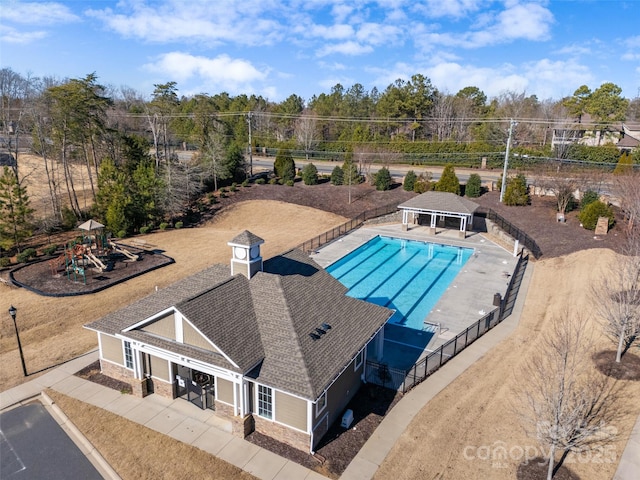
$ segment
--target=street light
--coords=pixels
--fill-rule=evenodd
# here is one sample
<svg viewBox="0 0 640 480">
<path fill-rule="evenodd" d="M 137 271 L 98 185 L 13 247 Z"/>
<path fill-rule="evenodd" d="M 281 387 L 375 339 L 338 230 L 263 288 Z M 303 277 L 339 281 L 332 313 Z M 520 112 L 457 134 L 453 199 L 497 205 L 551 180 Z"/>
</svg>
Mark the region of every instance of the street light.
<svg viewBox="0 0 640 480">
<path fill-rule="evenodd" d="M 21 343 L 17 326 L 16 319 L 17 310 L 12 304 L 9 309 L 9 313 L 12 318 L 16 335 L 21 362 L 24 376 L 28 376 L 24 357 Z"/>
</svg>

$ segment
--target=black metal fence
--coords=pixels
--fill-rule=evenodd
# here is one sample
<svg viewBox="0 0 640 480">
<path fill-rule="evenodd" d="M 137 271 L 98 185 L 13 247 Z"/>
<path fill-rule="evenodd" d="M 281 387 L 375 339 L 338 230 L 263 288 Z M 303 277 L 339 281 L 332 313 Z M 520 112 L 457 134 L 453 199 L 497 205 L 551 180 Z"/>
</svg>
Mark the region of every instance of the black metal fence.
<svg viewBox="0 0 640 480">
<path fill-rule="evenodd" d="M 406 371 L 394 368 L 368 360 L 366 366 L 365 378 L 368 382 L 384 386 L 405 393 L 423 381 L 430 375 L 436 371 L 462 350 L 479 338 L 510 315 L 517 296 L 528 261 L 528 257 L 520 255 L 514 274 L 511 279 L 501 306 L 493 310 L 469 327 L 419 361 Z"/>
<path fill-rule="evenodd" d="M 503 217 L 492 209 L 481 207 L 476 213 L 477 216 L 483 216 L 495 223 L 498 227 L 513 238 L 517 240 L 526 248 L 530 251 L 536 260 L 542 256 L 542 251 L 533 238 L 532 238 L 523 231 L 508 221 Z"/>
<path fill-rule="evenodd" d="M 390 204 L 363 212 L 347 222 L 346 222 L 303 243 L 297 247 L 306 253 L 310 253 L 341 236 L 357 228 L 368 220 L 392 213 L 397 211 L 397 203 Z"/>
</svg>

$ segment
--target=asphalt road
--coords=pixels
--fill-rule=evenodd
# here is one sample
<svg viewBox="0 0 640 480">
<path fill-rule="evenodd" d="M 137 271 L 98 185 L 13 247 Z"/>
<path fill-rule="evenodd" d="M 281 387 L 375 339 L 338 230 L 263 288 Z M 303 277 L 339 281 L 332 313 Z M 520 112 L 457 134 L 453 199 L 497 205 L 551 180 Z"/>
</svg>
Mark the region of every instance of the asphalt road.
<svg viewBox="0 0 640 480">
<path fill-rule="evenodd" d="M 41 403 L 32 403 L 9 410 L 0 415 L 0 480 L 37 480 L 44 479 L 57 480 L 80 479 L 86 480 L 103 479 L 99 473 L 53 418 L 49 414 Z"/>
</svg>

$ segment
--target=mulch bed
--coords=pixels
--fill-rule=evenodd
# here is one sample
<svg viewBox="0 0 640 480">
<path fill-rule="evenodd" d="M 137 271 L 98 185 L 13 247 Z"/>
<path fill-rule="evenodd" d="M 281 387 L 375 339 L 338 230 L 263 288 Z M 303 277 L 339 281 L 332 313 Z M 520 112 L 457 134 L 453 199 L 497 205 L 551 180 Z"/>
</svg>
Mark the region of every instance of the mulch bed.
<svg viewBox="0 0 640 480">
<path fill-rule="evenodd" d="M 256 432 L 251 433 L 246 439 L 259 446 L 324 475 L 334 478 L 338 478 L 378 427 L 384 417 L 402 397 L 400 393 L 372 384 L 366 384 L 360 389 L 345 408 L 353 410 L 354 420 L 349 429 L 341 427 L 340 417 L 330 428 L 317 447 L 315 457 L 288 445 Z"/>
<path fill-rule="evenodd" d="M 70 296 L 94 293 L 145 273 L 170 264 L 174 262 L 171 258 L 161 254 L 128 246 L 127 248 L 131 253 L 138 254 L 140 259 L 133 262 L 129 261 L 122 255 L 112 255 L 113 269 L 104 273 L 92 268 L 85 268 L 86 284 L 82 276 L 71 273 L 69 277 L 63 271 L 53 275 L 48 261 L 54 257 L 17 267 L 10 272 L 10 278 L 14 283 L 35 293 L 46 296 Z"/>
<path fill-rule="evenodd" d="M 517 480 L 539 480 L 547 478 L 548 460 L 540 457 L 537 457 L 519 465 L 518 467 L 516 476 Z M 558 470 L 553 477 L 554 480 L 580 480 L 580 476 L 563 465 Z"/>
<path fill-rule="evenodd" d="M 591 248 L 609 248 L 617 252 L 622 252 L 626 239 L 622 218 L 617 211 L 616 225 L 606 235 L 596 236 L 593 231 L 582 228 L 577 217 L 578 211 L 567 212 L 565 223 L 557 222 L 556 217 L 557 210 L 555 197 L 549 196 L 541 197 L 532 195 L 530 205 L 524 206 L 506 206 L 499 202 L 499 192 L 488 192 L 478 198 L 472 200 L 484 207 L 490 208 L 534 239 L 542 251 L 542 258 L 556 257 Z"/>
<path fill-rule="evenodd" d="M 75 373 L 76 376 L 113 389 L 126 394 L 132 394 L 132 390 L 130 384 L 107 376 L 101 373 L 99 360 L 94 362 Z"/>
<path fill-rule="evenodd" d="M 616 351 L 612 350 L 599 351 L 594 356 L 594 361 L 599 371 L 608 376 L 620 380 L 640 381 L 640 357 L 629 352 L 625 353 L 622 357 L 620 362 L 615 361 L 616 355 Z"/>
</svg>

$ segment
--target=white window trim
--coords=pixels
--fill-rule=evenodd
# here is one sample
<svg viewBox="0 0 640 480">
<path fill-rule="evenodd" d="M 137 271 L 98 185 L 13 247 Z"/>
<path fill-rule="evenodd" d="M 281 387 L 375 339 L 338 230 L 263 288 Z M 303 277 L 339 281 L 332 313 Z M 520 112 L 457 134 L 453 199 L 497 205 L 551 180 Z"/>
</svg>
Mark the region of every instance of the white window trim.
<svg viewBox="0 0 640 480">
<path fill-rule="evenodd" d="M 325 391 L 318 399 L 315 405 L 315 414 L 317 418 L 327 407 L 327 391 Z M 320 409 L 320 404 L 323 399 L 324 401 L 322 406 Z"/>
<path fill-rule="evenodd" d="M 123 346 L 123 353 L 124 367 L 129 370 L 133 371 L 135 367 L 134 352 L 131 342 L 127 340 L 123 340 L 122 344 Z M 131 359 L 131 366 L 128 365 L 127 358 L 127 343 Z"/>
<path fill-rule="evenodd" d="M 274 389 L 271 387 L 266 385 L 256 384 L 257 388 L 256 389 L 256 412 L 259 417 L 271 421 L 275 421 L 275 398 Z M 261 408 L 260 407 L 260 388 L 266 388 L 270 390 L 271 403 L 271 417 L 268 417 L 260 413 Z"/>
<path fill-rule="evenodd" d="M 354 360 L 354 371 L 357 371 L 362 365 L 364 361 L 364 349 L 359 351 Z"/>
</svg>

